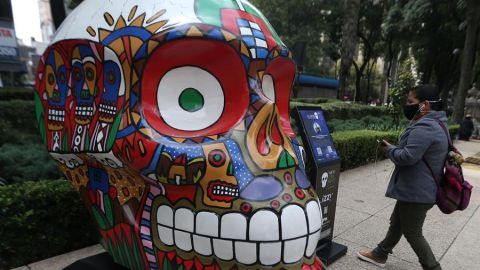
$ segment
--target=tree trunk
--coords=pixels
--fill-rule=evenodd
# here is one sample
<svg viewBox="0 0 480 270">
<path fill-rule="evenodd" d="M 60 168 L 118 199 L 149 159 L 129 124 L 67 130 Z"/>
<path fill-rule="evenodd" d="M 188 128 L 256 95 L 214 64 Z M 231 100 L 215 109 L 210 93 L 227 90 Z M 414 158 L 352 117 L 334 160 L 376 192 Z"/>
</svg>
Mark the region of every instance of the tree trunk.
<svg viewBox="0 0 480 270">
<path fill-rule="evenodd" d="M 64 2 L 63 0 L 50 0 L 50 5 L 53 19 L 56 30 L 57 29 L 60 27 L 61 23 L 65 20 L 66 16 L 66 14 Z"/>
<path fill-rule="evenodd" d="M 455 97 L 453 109 L 453 119 L 455 123 L 459 123 L 463 120 L 464 114 L 465 102 L 468 90 L 471 85 L 473 76 L 473 69 L 475 50 L 476 38 L 480 14 L 480 3 L 476 0 L 467 0 L 467 9 L 466 16 L 467 24 L 466 37 L 464 47 L 462 54 L 461 72 L 459 86 L 457 94 Z"/>
<path fill-rule="evenodd" d="M 338 98 L 342 98 L 346 93 L 347 85 L 347 79 L 349 75 L 349 71 L 352 64 L 355 51 L 358 41 L 357 32 L 359 11 L 360 9 L 360 0 L 345 0 L 344 3 L 345 8 L 345 12 L 343 20 L 342 33 L 341 56 L 340 70 L 339 73 L 340 88 L 338 92 Z"/>
</svg>

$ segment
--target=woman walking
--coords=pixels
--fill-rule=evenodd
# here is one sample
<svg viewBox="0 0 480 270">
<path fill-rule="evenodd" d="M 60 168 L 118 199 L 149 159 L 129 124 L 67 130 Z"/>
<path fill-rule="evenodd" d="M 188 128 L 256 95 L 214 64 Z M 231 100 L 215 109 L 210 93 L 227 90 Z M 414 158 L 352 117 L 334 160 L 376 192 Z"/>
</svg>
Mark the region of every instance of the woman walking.
<svg viewBox="0 0 480 270">
<path fill-rule="evenodd" d="M 388 185 L 386 196 L 397 200 L 390 221 L 390 227 L 383 241 L 372 251 L 362 251 L 357 254 L 360 259 L 384 267 L 388 257 L 403 235 L 407 240 L 418 257 L 420 263 L 425 270 L 442 270 L 422 232 L 423 226 L 427 213 L 435 205 L 437 186 L 434 178 L 428 167 L 429 164 L 437 178 L 441 175 L 444 163 L 448 153 L 448 138 L 440 123 L 447 126 L 447 120 L 446 113 L 442 110 L 438 92 L 432 85 L 420 85 L 411 90 L 408 95 L 407 103 L 404 107 L 404 114 L 412 122 L 400 138 L 398 146 L 392 145 L 384 140 L 382 144 L 389 157 L 396 166 Z"/>
</svg>

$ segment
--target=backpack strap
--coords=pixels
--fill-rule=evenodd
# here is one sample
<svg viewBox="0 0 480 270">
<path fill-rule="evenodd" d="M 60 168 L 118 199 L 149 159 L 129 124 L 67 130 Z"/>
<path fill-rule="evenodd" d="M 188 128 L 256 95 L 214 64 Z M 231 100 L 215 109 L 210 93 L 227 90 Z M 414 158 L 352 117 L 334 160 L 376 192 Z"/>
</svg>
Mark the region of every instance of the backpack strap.
<svg viewBox="0 0 480 270">
<path fill-rule="evenodd" d="M 448 130 L 443 122 L 437 119 L 434 120 L 441 126 L 445 133 L 447 137 L 448 141 L 448 146 L 449 150 L 455 150 L 453 151 L 458 152 L 454 145 L 453 144 L 450 134 Z"/>
<path fill-rule="evenodd" d="M 450 134 L 445 125 L 443 122 L 437 119 L 434 120 L 441 126 L 444 131 L 446 136 L 447 136 L 449 152 L 451 150 L 457 151 L 453 144 Z M 431 173 L 433 178 L 434 178 L 435 182 L 437 185 L 438 186 L 440 185 L 440 181 L 439 180 L 434 173 L 432 168 L 426 159 L 424 155 L 422 158 L 423 161 L 426 165 Z"/>
</svg>

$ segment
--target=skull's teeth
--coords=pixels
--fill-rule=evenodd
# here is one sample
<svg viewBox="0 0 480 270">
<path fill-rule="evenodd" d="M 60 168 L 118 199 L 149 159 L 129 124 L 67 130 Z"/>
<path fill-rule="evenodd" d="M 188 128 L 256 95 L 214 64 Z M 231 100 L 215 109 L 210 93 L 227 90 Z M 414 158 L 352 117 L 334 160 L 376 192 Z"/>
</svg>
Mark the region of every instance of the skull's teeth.
<svg viewBox="0 0 480 270">
<path fill-rule="evenodd" d="M 159 206 L 156 210 L 156 220 L 152 219 L 152 223 L 157 225 L 157 237 L 162 244 L 175 247 L 186 252 L 194 251 L 199 254 L 206 256 L 215 256 L 223 260 L 230 260 L 234 259 L 244 264 L 251 265 L 256 263 L 267 266 L 271 266 L 281 262 L 288 264 L 300 261 L 304 256 L 310 257 L 314 254 L 320 235 L 320 230 L 322 226 L 322 216 L 320 207 L 317 201 L 310 201 L 303 207 L 296 205 L 287 205 L 278 212 L 267 209 L 256 211 L 250 218 L 241 213 L 235 213 L 229 212 L 222 215 L 217 213 L 203 210 L 196 213 L 186 208 L 174 209 L 166 205 Z"/>
<path fill-rule="evenodd" d="M 52 121 L 63 122 L 65 119 L 65 111 L 63 110 L 49 109 L 48 112 L 48 120 Z"/>
<path fill-rule="evenodd" d="M 89 116 L 89 117 L 93 116 L 94 113 L 93 112 L 94 108 L 91 106 L 88 107 L 84 106 L 76 106 L 75 115 L 78 116 Z"/>
<path fill-rule="evenodd" d="M 101 105 L 100 103 L 99 110 L 102 114 L 103 113 L 111 115 L 115 115 L 117 110 L 115 106 L 110 106 L 102 103 Z"/>
<path fill-rule="evenodd" d="M 238 197 L 238 189 L 236 188 L 227 187 L 227 186 L 216 185 L 213 189 L 213 194 L 216 195 L 220 195 L 229 196 Z"/>
</svg>

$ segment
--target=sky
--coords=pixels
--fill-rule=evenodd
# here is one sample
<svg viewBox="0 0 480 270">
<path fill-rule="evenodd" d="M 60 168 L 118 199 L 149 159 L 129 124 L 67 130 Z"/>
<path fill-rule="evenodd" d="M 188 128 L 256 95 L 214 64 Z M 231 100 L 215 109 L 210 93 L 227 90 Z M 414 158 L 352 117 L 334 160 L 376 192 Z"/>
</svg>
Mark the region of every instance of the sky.
<svg viewBox="0 0 480 270">
<path fill-rule="evenodd" d="M 22 39 L 25 45 L 31 45 L 31 39 L 32 35 L 37 41 L 42 41 L 42 36 L 40 26 L 40 22 L 38 2 L 37 0 L 11 0 L 13 12 L 16 34 L 17 38 Z"/>
</svg>

